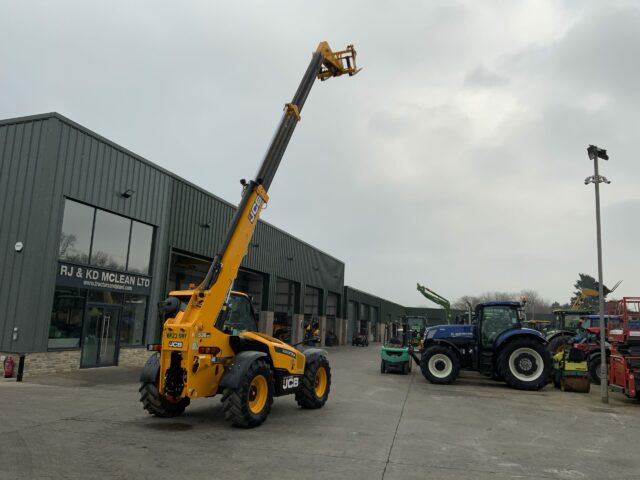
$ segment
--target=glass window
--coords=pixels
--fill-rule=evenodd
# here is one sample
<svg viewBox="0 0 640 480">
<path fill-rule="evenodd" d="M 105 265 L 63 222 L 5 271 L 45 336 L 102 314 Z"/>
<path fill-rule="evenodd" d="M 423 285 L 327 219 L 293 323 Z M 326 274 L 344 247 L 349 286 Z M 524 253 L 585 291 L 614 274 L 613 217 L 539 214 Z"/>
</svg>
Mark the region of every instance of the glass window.
<svg viewBox="0 0 640 480">
<path fill-rule="evenodd" d="M 62 287 L 58 287 L 55 292 L 50 324 L 49 333 L 48 347 L 53 349 L 58 348 L 78 348 L 82 331 L 82 323 L 85 304 L 86 290 Z"/>
<path fill-rule="evenodd" d="M 231 295 L 228 304 L 229 312 L 223 324 L 216 327 L 228 334 L 236 335 L 241 332 L 246 331 L 257 331 L 255 320 L 252 313 L 249 302 L 244 296 Z"/>
<path fill-rule="evenodd" d="M 149 265 L 153 235 L 153 227 L 133 220 L 132 226 L 130 246 L 127 270 L 134 273 L 148 275 L 149 271 Z"/>
<path fill-rule="evenodd" d="M 60 239 L 59 258 L 68 261 L 88 264 L 93 225 L 93 221 L 95 209 L 85 205 L 66 199 L 65 203 L 64 216 L 62 230 Z"/>
<path fill-rule="evenodd" d="M 91 255 L 90 264 L 100 267 L 116 270 L 125 270 L 126 266 L 129 238 L 131 226 L 131 220 L 102 210 L 97 210 L 96 215 L 93 243 Z"/>
<path fill-rule="evenodd" d="M 120 337 L 121 345 L 141 345 L 143 340 L 144 326 L 146 313 L 147 297 L 138 295 L 125 295 L 124 306 L 121 324 Z"/>
<path fill-rule="evenodd" d="M 488 306 L 483 309 L 482 327 L 482 344 L 486 347 L 490 347 L 499 334 L 508 329 L 516 327 L 521 319 L 518 310 L 507 306 Z"/>
<path fill-rule="evenodd" d="M 107 304 L 122 305 L 123 299 L 123 294 L 118 292 L 93 290 L 89 290 L 88 301 L 91 303 L 102 303 Z"/>
</svg>

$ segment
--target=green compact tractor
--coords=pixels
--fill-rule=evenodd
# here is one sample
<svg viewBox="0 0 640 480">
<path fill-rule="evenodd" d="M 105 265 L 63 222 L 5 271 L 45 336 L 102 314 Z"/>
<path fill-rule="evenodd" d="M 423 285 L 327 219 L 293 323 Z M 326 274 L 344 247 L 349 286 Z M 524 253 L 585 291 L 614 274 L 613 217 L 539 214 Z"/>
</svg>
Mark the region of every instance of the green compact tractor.
<svg viewBox="0 0 640 480">
<path fill-rule="evenodd" d="M 393 337 L 388 340 L 381 348 L 381 373 L 385 374 L 392 371 L 400 372 L 406 375 L 410 373 L 412 369 L 412 359 L 409 352 L 413 348 L 410 342 L 411 338 L 411 331 L 408 324 L 404 324 L 402 328 L 401 338 Z"/>
</svg>

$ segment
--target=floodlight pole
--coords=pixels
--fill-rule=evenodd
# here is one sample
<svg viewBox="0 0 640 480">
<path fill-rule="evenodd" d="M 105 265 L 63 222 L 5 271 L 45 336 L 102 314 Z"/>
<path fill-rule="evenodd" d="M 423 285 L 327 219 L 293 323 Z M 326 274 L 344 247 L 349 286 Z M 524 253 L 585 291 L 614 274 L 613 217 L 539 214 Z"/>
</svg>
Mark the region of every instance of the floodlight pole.
<svg viewBox="0 0 640 480">
<path fill-rule="evenodd" d="M 585 184 L 594 183 L 595 189 L 596 215 L 598 268 L 599 308 L 600 341 L 601 361 L 600 367 L 601 371 L 601 399 L 602 403 L 608 403 L 608 376 L 606 356 L 604 310 L 604 296 L 602 259 L 601 229 L 599 184 L 603 182 L 608 184 L 611 182 L 605 177 L 599 175 L 598 162 L 598 158 L 609 159 L 606 150 L 590 145 L 587 150 L 590 159 L 594 161 L 594 175 L 585 179 Z"/>
</svg>

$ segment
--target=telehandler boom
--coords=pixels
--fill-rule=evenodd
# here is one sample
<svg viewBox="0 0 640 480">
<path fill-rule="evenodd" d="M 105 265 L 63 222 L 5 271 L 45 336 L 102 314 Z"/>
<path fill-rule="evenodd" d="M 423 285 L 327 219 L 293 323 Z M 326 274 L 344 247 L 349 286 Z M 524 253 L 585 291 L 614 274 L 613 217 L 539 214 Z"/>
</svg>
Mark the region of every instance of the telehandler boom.
<svg viewBox="0 0 640 480">
<path fill-rule="evenodd" d="M 333 52 L 326 42 L 321 42 L 312 56 L 311 61 L 291 102 L 286 104 L 282 118 L 255 178 L 248 182 L 241 180 L 243 187 L 242 198 L 229 227 L 223 243 L 202 283 L 194 290 L 171 293 L 165 304 L 165 319 L 161 344 L 148 345 L 148 349 L 156 352 L 148 361 L 141 376 L 141 400 L 145 409 L 156 416 L 169 417 L 182 413 L 192 398 L 209 397 L 223 392 L 223 409 L 227 420 L 239 427 L 259 426 L 267 417 L 274 396 L 295 394 L 298 404 L 304 408 L 321 408 L 327 400 L 331 381 L 329 364 L 325 350 L 308 349 L 303 353 L 281 341 L 255 331 L 255 315 L 246 295 L 231 290 L 262 210 L 268 202 L 268 191 L 300 116 L 301 111 L 315 81 L 343 75 L 355 75 L 359 70 L 356 66 L 356 52 L 351 44 L 344 51 Z"/>
</svg>

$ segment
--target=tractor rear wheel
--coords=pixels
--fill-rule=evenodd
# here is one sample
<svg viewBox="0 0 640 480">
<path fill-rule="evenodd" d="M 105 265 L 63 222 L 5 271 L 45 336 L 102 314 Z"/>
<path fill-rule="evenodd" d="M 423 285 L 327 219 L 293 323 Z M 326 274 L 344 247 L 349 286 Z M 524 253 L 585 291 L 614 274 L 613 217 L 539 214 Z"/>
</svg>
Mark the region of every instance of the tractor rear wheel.
<svg viewBox="0 0 640 480">
<path fill-rule="evenodd" d="M 596 385 L 601 385 L 601 374 L 600 370 L 601 366 L 601 355 L 594 355 L 588 359 L 588 364 L 589 376 L 592 383 Z"/>
<path fill-rule="evenodd" d="M 256 360 L 249 368 L 243 378 L 239 387 L 234 389 L 228 387 L 224 390 L 222 399 L 224 418 L 234 426 L 244 428 L 250 428 L 257 427 L 265 421 L 270 411 L 273 400 L 273 378 L 270 366 L 263 360 Z"/>
<path fill-rule="evenodd" d="M 301 384 L 295 394 L 296 400 L 299 406 L 305 409 L 315 409 L 323 407 L 327 400 L 329 395 L 331 383 L 331 372 L 328 360 L 325 356 L 320 356 L 306 365 L 304 374 L 301 380 Z"/>
<path fill-rule="evenodd" d="M 189 398 L 185 398 L 175 403 L 168 400 L 162 395 L 159 392 L 155 384 L 149 383 L 142 383 L 139 389 L 140 395 L 140 400 L 143 404 L 143 408 L 153 415 L 159 417 L 168 418 L 177 416 L 183 413 L 190 402 Z"/>
<path fill-rule="evenodd" d="M 425 378 L 430 382 L 436 384 L 450 384 L 457 378 L 460 368 L 460 363 L 457 354 L 449 348 L 435 345 L 426 349 L 422 355 L 420 364 L 421 370 Z"/>
<path fill-rule="evenodd" d="M 523 390 L 538 390 L 544 387 L 552 370 L 552 363 L 551 356 L 547 348 L 536 339 L 520 338 L 509 343 L 500 351 L 497 364 L 500 371 L 504 376 L 507 385 L 513 388 Z"/>
</svg>

